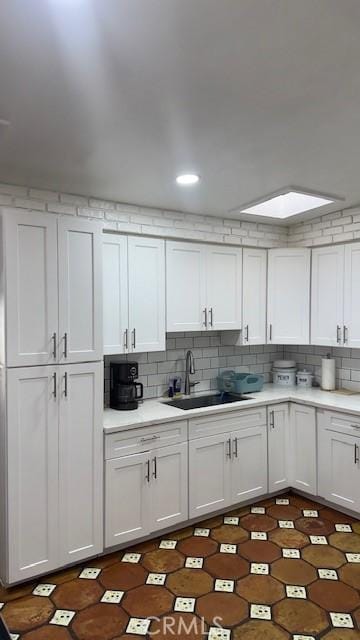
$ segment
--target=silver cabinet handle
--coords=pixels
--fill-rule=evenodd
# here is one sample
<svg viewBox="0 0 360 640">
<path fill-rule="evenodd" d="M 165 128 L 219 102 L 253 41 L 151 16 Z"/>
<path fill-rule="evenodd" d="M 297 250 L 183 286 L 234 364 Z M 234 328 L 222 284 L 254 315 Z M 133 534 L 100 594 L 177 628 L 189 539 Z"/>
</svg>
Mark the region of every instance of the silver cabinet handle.
<svg viewBox="0 0 360 640">
<path fill-rule="evenodd" d="M 213 308 L 211 307 L 209 311 L 209 317 L 210 315 L 209 323 L 212 328 L 213 326 Z"/>
<path fill-rule="evenodd" d="M 354 464 L 358 464 L 359 462 L 359 447 L 356 443 L 354 446 Z"/>
<path fill-rule="evenodd" d="M 245 339 L 247 343 L 249 340 L 249 325 L 247 324 L 245 328 Z"/>
<path fill-rule="evenodd" d="M 270 419 L 270 428 L 274 429 L 275 427 L 274 415 L 274 411 L 272 410 L 269 415 Z"/>
<path fill-rule="evenodd" d="M 340 344 L 341 342 L 341 329 L 340 325 L 337 325 L 336 334 L 336 338 L 337 344 Z"/>
<path fill-rule="evenodd" d="M 157 479 L 157 460 L 156 455 L 153 459 L 153 478 Z"/>
<path fill-rule="evenodd" d="M 52 336 L 53 346 L 53 358 L 56 359 L 57 355 L 57 334 L 55 331 Z"/>
<path fill-rule="evenodd" d="M 64 396 L 67 397 L 68 395 L 68 376 L 67 372 L 65 372 L 64 377 Z"/>
<path fill-rule="evenodd" d="M 269 327 L 269 340 L 272 341 L 272 324 L 270 324 Z"/>
<path fill-rule="evenodd" d="M 146 479 L 149 484 L 150 482 L 150 460 L 147 460 L 146 465 L 147 469 L 146 474 Z"/>
<path fill-rule="evenodd" d="M 64 334 L 63 341 L 64 339 L 64 348 L 63 355 L 66 359 L 68 355 L 68 335 L 66 331 Z"/>
<path fill-rule="evenodd" d="M 207 308 L 205 307 L 203 311 L 204 315 L 204 323 L 203 323 L 206 328 L 207 328 L 208 321 L 207 318 Z"/>
<path fill-rule="evenodd" d="M 345 325 L 344 324 L 343 331 L 343 341 L 345 345 L 348 341 L 348 327 Z"/>
<path fill-rule="evenodd" d="M 238 438 L 234 438 L 233 442 L 234 446 L 233 449 L 233 453 L 234 457 L 238 458 Z"/>
<path fill-rule="evenodd" d="M 231 439 L 230 437 L 227 441 L 227 450 L 226 457 L 230 459 L 231 459 Z"/>
<path fill-rule="evenodd" d="M 144 437 L 140 438 L 140 442 L 144 443 L 149 442 L 156 440 L 159 436 L 155 434 L 149 437 Z"/>
<path fill-rule="evenodd" d="M 56 398 L 57 396 L 57 376 L 56 372 L 54 372 L 53 377 L 53 397 Z"/>
<path fill-rule="evenodd" d="M 133 349 L 137 348 L 136 347 L 136 329 L 134 328 L 132 332 L 133 335 L 132 344 Z"/>
<path fill-rule="evenodd" d="M 124 332 L 124 349 L 127 350 L 128 350 L 128 330 L 127 328 Z"/>
</svg>

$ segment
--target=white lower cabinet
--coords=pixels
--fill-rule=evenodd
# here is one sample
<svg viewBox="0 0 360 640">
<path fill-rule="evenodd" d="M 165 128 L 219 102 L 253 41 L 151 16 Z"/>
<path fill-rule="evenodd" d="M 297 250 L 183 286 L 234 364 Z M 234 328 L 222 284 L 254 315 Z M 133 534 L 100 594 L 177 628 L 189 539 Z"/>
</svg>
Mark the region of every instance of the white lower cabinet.
<svg viewBox="0 0 360 640">
<path fill-rule="evenodd" d="M 268 418 L 268 466 L 269 492 L 272 492 L 289 487 L 290 483 L 289 478 L 289 406 L 287 402 L 269 406 L 267 410 Z"/>
<path fill-rule="evenodd" d="M 267 437 L 265 424 L 260 426 L 242 429 L 231 434 L 233 446 L 232 448 L 231 481 L 231 503 L 241 502 L 267 493 Z"/>
<path fill-rule="evenodd" d="M 317 441 L 316 412 L 314 407 L 292 403 L 290 410 L 290 453 L 289 457 L 290 469 L 290 486 L 315 496 L 317 495 Z"/>
</svg>

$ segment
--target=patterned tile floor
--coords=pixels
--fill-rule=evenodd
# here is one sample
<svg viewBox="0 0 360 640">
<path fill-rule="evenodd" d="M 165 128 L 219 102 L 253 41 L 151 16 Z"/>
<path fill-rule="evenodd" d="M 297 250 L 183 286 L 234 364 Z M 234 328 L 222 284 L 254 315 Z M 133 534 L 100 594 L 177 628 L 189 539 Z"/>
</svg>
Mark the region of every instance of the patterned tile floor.
<svg viewBox="0 0 360 640">
<path fill-rule="evenodd" d="M 260 502 L 252 507 L 241 508 L 171 534 L 166 538 L 135 545 L 125 552 L 117 552 L 79 567 L 48 576 L 39 582 L 0 591 L 1 611 L 14 637 L 23 640 L 135 640 L 141 638 L 186 638 L 193 640 L 203 637 L 213 640 L 309 640 L 313 639 L 338 640 L 360 640 L 360 522 L 299 496 L 290 494 Z"/>
</svg>

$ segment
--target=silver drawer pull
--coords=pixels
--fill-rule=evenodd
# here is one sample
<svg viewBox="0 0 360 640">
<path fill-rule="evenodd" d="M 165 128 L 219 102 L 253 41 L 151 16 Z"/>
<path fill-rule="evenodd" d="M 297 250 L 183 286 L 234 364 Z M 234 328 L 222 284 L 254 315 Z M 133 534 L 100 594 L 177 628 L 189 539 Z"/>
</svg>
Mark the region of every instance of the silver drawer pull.
<svg viewBox="0 0 360 640">
<path fill-rule="evenodd" d="M 147 468 L 145 479 L 146 477 L 147 482 L 150 483 L 150 460 L 147 460 L 146 465 L 146 470 Z"/>
<path fill-rule="evenodd" d="M 354 464 L 356 464 L 356 466 L 359 462 L 359 447 L 356 443 L 354 446 Z"/>
<path fill-rule="evenodd" d="M 157 458 L 156 455 L 153 459 L 153 478 L 157 479 Z"/>
<path fill-rule="evenodd" d="M 54 332 L 52 337 L 53 345 L 53 358 L 56 359 L 57 355 L 57 336 L 56 332 Z"/>
<path fill-rule="evenodd" d="M 230 461 L 232 456 L 231 445 L 231 439 L 230 437 L 227 441 L 227 448 L 226 457 L 230 459 Z"/>
<path fill-rule="evenodd" d="M 234 446 L 233 453 L 234 457 L 238 458 L 238 438 L 234 438 L 233 442 Z"/>
<path fill-rule="evenodd" d="M 142 437 L 140 440 L 140 442 L 150 442 L 157 439 L 159 436 L 155 434 L 149 437 Z"/>
</svg>

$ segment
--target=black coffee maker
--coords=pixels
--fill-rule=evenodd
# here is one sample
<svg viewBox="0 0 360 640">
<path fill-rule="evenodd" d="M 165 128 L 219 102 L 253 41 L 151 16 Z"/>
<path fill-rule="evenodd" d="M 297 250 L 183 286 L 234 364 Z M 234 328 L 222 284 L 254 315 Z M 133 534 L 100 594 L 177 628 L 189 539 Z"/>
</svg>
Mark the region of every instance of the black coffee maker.
<svg viewBox="0 0 360 640">
<path fill-rule="evenodd" d="M 138 376 L 138 362 L 126 362 L 120 363 L 110 362 L 110 407 L 117 410 L 133 410 L 138 408 L 138 400 L 143 398 L 143 384 L 134 381 Z"/>
</svg>

